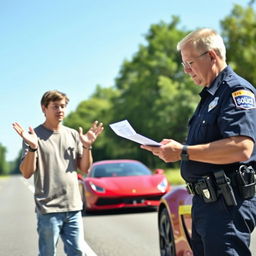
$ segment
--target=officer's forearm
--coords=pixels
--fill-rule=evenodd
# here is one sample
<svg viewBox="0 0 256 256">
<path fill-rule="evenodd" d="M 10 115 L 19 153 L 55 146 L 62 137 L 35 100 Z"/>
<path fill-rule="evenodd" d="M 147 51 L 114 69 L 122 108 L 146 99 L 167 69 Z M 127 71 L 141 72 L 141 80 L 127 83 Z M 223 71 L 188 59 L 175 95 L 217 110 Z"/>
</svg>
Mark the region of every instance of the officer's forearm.
<svg viewBox="0 0 256 256">
<path fill-rule="evenodd" d="M 210 163 L 217 164 L 228 164 L 236 162 L 240 162 L 245 161 L 249 159 L 253 151 L 254 143 L 249 137 L 241 136 L 235 136 L 237 137 L 232 137 L 220 140 L 205 144 L 188 146 L 189 159 L 195 161 Z"/>
</svg>

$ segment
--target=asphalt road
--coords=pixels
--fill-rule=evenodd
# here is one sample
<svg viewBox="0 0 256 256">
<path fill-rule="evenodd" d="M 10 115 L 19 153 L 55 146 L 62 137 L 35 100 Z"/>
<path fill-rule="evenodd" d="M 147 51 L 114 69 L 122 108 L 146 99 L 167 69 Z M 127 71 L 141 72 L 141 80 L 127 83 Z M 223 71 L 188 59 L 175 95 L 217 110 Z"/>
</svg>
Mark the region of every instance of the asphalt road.
<svg viewBox="0 0 256 256">
<path fill-rule="evenodd" d="M 153 211 L 136 212 L 136 211 L 122 211 L 115 213 L 108 213 L 93 215 L 92 214 L 84 216 L 85 238 L 88 249 L 88 256 L 159 256 L 157 222 L 157 213 Z M 36 217 L 34 211 L 33 191 L 32 180 L 27 181 L 18 175 L 8 178 L 0 178 L 0 256 L 33 256 L 37 255 L 37 246 Z M 256 230 L 253 235 L 252 248 L 253 256 L 256 256 Z M 60 241 L 58 248 L 57 256 L 64 256 L 62 245 Z"/>
<path fill-rule="evenodd" d="M 122 211 L 117 213 L 91 216 L 85 216 L 85 227 L 86 239 L 97 255 L 102 256 L 160 256 L 158 242 L 157 219 L 156 211 L 150 211 L 138 212 L 134 211 Z M 97 228 L 97 232 L 91 232 Z"/>
<path fill-rule="evenodd" d="M 156 211 L 146 211 L 142 212 L 130 211 L 121 211 L 115 214 L 110 212 L 103 214 L 83 216 L 85 232 L 85 238 L 88 249 L 88 256 L 159 256 L 157 225 L 157 216 Z M 37 243 L 36 218 L 34 210 L 33 189 L 33 183 L 32 179 L 27 181 L 19 175 L 8 178 L 0 178 L 0 256 L 33 256 L 37 255 Z M 60 240 L 58 248 L 57 256 L 64 256 L 63 245 Z"/>
</svg>

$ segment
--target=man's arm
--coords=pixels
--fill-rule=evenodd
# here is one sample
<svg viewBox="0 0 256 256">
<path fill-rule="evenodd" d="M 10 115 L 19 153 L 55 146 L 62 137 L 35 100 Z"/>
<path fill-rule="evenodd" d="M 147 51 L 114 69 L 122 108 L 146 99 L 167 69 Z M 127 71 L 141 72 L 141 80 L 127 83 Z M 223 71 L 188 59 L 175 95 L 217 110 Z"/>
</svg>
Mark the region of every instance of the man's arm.
<svg viewBox="0 0 256 256">
<path fill-rule="evenodd" d="M 78 166 L 80 170 L 84 173 L 87 173 L 93 162 L 92 154 L 91 152 L 92 146 L 91 146 L 102 132 L 104 128 L 102 123 L 100 123 L 97 121 L 95 121 L 92 125 L 90 129 L 84 134 L 83 135 L 83 131 L 82 127 L 79 127 L 79 134 L 80 140 L 83 145 L 83 150 L 82 159 L 81 157 L 78 161 Z"/>
<path fill-rule="evenodd" d="M 83 150 L 82 159 L 81 157 L 78 161 L 78 167 L 80 171 L 81 169 L 81 172 L 86 174 L 87 172 L 88 174 L 88 170 L 91 166 L 93 162 L 93 159 L 91 151 L 91 146 L 87 147 L 84 147 L 83 145 Z"/>
<path fill-rule="evenodd" d="M 36 169 L 36 157 L 37 153 L 36 150 L 32 150 L 38 148 L 38 139 L 36 134 L 33 128 L 29 126 L 29 131 L 27 132 L 19 123 L 15 122 L 12 125 L 14 129 L 21 138 L 29 145 L 30 149 L 26 154 L 19 167 L 21 172 L 24 177 L 28 179 L 32 176 Z"/>
<path fill-rule="evenodd" d="M 34 152 L 28 151 L 26 155 L 22 161 L 19 167 L 21 172 L 24 177 L 24 178 L 29 179 L 34 173 L 36 169 L 36 154 L 38 153 Z"/>
</svg>

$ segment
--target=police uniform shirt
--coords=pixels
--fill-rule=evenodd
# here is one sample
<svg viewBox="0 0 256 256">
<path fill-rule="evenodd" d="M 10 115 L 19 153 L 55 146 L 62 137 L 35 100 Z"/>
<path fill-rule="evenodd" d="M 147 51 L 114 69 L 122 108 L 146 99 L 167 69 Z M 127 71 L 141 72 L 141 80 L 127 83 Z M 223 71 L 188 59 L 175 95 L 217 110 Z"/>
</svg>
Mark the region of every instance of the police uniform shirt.
<svg viewBox="0 0 256 256">
<path fill-rule="evenodd" d="M 210 85 L 209 87 L 205 87 L 200 93 L 201 99 L 194 114 L 189 122 L 189 131 L 186 143 L 188 145 L 192 145 L 203 144 L 219 140 L 233 136 L 247 136 L 256 141 L 256 105 L 255 100 L 256 90 L 250 83 L 238 75 L 228 66 L 227 66 Z M 211 164 L 194 161 L 181 161 L 181 173 L 183 178 L 188 182 L 194 182 L 204 175 L 208 174 L 214 171 L 222 169 L 228 170 L 234 168 L 234 164 L 226 165 L 221 165 Z M 256 152 L 254 147 L 253 154 L 247 163 L 256 161 Z"/>
</svg>

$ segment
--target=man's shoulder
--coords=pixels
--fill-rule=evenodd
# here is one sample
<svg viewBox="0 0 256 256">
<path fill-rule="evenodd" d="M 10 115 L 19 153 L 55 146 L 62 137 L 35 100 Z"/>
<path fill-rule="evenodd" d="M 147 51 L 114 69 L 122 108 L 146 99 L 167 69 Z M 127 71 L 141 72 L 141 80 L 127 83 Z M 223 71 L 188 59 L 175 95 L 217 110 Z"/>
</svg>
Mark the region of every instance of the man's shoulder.
<svg viewBox="0 0 256 256">
<path fill-rule="evenodd" d="M 48 129 L 41 124 L 42 125 L 38 125 L 35 129 L 34 127 L 34 131 L 35 131 L 37 135 L 43 135 L 55 133 L 53 131 Z M 69 134 L 75 136 L 78 134 L 78 131 L 72 128 L 62 125 L 61 130 L 57 133 L 62 134 Z"/>
<path fill-rule="evenodd" d="M 38 126 L 34 128 L 34 131 L 37 133 L 43 132 L 45 130 L 43 125 L 42 124 L 38 125 Z"/>
</svg>

